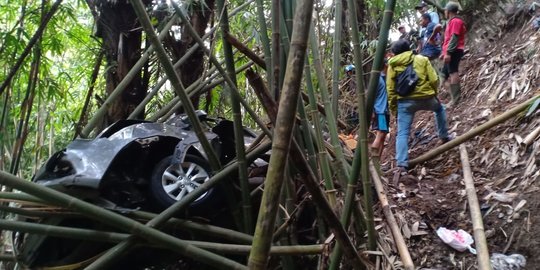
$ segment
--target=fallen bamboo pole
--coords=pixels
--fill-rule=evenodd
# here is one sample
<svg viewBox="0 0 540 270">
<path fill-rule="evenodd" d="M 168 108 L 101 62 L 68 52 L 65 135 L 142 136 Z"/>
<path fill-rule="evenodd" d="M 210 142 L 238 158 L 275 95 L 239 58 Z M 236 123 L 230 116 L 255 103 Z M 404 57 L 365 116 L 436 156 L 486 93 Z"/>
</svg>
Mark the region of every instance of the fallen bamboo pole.
<svg viewBox="0 0 540 270">
<path fill-rule="evenodd" d="M 253 237 L 250 235 L 224 228 L 207 224 L 198 223 L 193 221 L 175 218 L 171 218 L 163 225 L 169 228 L 173 228 L 193 233 L 203 234 L 207 236 L 215 237 L 229 241 L 233 243 L 246 244 L 251 244 Z M 43 208 L 37 208 L 34 210 L 30 210 L 26 208 L 0 206 L 0 211 L 11 213 L 30 218 L 30 219 L 34 218 L 49 217 L 53 216 L 58 217 L 79 217 L 82 215 L 75 212 L 70 211 L 66 208 L 54 207 L 53 210 L 43 210 Z M 155 218 L 157 214 L 141 211 L 133 211 L 126 214 L 127 217 L 141 221 L 147 221 Z M 0 194 L 1 197 L 4 194 Z M 25 195 L 27 194 L 19 193 Z"/>
<path fill-rule="evenodd" d="M 395 242 L 402 261 L 404 266 L 404 269 L 409 270 L 414 270 L 415 268 L 411 257 L 404 239 L 402 235 L 399 227 L 394 216 L 393 215 L 389 205 L 388 200 L 385 194 L 381 180 L 377 171 L 372 162 L 370 162 L 369 167 L 373 182 L 375 187 L 377 191 L 378 196 L 381 203 L 384 215 L 390 228 Z"/>
<path fill-rule="evenodd" d="M 0 229 L 5 230 L 37 234 L 43 234 L 49 236 L 71 239 L 75 239 L 87 241 L 117 243 L 126 239 L 131 235 L 124 233 L 99 231 L 90 229 L 74 228 L 62 226 L 48 225 L 27 222 L 6 220 L 0 220 Z M 226 254 L 239 254 L 248 255 L 251 249 L 251 245 L 227 244 L 202 241 L 196 241 L 186 240 L 185 242 L 199 248 L 215 252 Z M 324 244 L 318 244 L 314 245 L 277 246 L 270 247 L 270 254 L 274 256 L 279 255 L 306 255 L 321 254 L 324 249 Z M 159 248 L 165 248 L 151 243 L 147 245 Z"/>
<path fill-rule="evenodd" d="M 171 236 L 156 229 L 148 227 L 128 218 L 62 193 L 58 191 L 48 188 L 20 178 L 0 170 L 0 185 L 4 185 L 41 198 L 56 205 L 68 206 L 69 209 L 77 211 L 87 216 L 119 229 L 123 229 L 148 241 L 203 263 L 215 267 L 226 269 L 248 269 L 241 264 L 232 260 L 193 246 L 182 240 Z"/>
<path fill-rule="evenodd" d="M 472 174 L 467 151 L 465 145 L 461 144 L 460 147 L 460 156 L 462 164 L 464 181 L 468 200 L 473 227 L 474 237 L 476 244 L 478 267 L 479 270 L 491 270 L 489 252 L 485 235 L 483 223 L 479 203 L 474 184 L 474 180 Z"/>
<path fill-rule="evenodd" d="M 1 254 L 0 255 L 0 261 L 4 262 L 7 261 L 13 261 L 13 262 L 17 261 L 17 257 L 15 255 L 3 253 Z"/>
<path fill-rule="evenodd" d="M 409 167 L 412 167 L 420 163 L 424 162 L 433 158 L 459 145 L 499 124 L 504 122 L 509 119 L 516 116 L 519 113 L 529 107 L 531 103 L 540 98 L 540 95 L 537 95 L 532 98 L 518 105 L 512 109 L 507 111 L 483 124 L 448 142 L 439 146 L 432 150 L 416 158 L 409 161 Z"/>
<path fill-rule="evenodd" d="M 527 146 L 531 144 L 535 141 L 536 138 L 540 136 L 540 126 L 538 126 L 538 127 L 525 137 L 525 138 L 522 143 L 523 145 Z"/>
</svg>

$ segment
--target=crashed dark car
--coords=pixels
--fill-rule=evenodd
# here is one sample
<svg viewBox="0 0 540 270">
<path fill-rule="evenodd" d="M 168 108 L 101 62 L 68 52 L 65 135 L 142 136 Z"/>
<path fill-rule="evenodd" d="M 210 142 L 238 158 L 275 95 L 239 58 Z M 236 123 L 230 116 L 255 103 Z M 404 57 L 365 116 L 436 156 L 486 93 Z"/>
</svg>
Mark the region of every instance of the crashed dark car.
<svg viewBox="0 0 540 270">
<path fill-rule="evenodd" d="M 186 115 L 176 115 L 164 123 L 135 120 L 121 120 L 107 128 L 94 139 L 76 139 L 64 149 L 54 154 L 36 174 L 32 181 L 40 184 L 80 198 L 98 203 L 104 200 L 117 206 L 128 208 L 148 208 L 149 204 L 159 209 L 164 209 L 176 202 L 208 180 L 212 175 L 209 163 L 198 139 Z M 233 124 L 230 120 L 208 118 L 204 111 L 196 111 L 199 119 L 207 129 L 205 135 L 218 155 L 222 164 L 228 163 L 236 156 Z M 205 208 L 204 206 L 213 202 L 214 188 L 199 197 L 191 204 L 192 208 Z M 247 146 L 256 139 L 257 134 L 248 128 L 244 128 L 244 141 Z M 266 162 L 258 158 L 252 166 L 267 166 Z"/>
<path fill-rule="evenodd" d="M 138 209 L 156 211 L 160 211 L 168 207 L 188 194 L 210 179 L 212 172 L 206 155 L 186 115 L 176 115 L 164 123 L 135 120 L 125 120 L 119 121 L 110 126 L 93 139 L 75 139 L 64 149 L 51 156 L 33 177 L 32 181 L 108 209 L 123 212 Z M 30 269 L 76 265 L 93 257 L 111 247 L 110 243 L 77 240 L 37 234 L 29 234 L 17 233 L 14 237 L 21 262 Z M 203 111 L 197 111 L 197 115 L 206 130 L 204 134 L 211 144 L 223 165 L 236 158 L 233 122 L 229 120 L 209 118 Z M 209 190 L 193 201 L 187 210 L 190 216 L 198 216 L 210 221 L 212 214 L 217 219 L 230 219 L 224 202 L 223 185 L 217 185 Z M 44 224 L 96 230 L 114 230 L 100 222 L 83 216 L 56 216 L 52 215 L 43 217 L 38 220 L 23 220 Z M 141 251 L 146 255 L 154 251 L 153 256 L 139 256 L 145 263 L 132 259 L 124 260 L 123 268 L 135 269 L 133 265 L 164 263 L 168 259 L 175 259 L 172 255 L 161 250 L 150 249 Z M 250 176 L 257 179 L 260 184 L 266 171 L 268 155 L 259 158 L 250 164 Z M 244 127 L 244 142 L 247 146 L 254 141 L 258 134 Z M 236 178 L 233 174 L 224 184 L 229 185 L 236 191 Z"/>
</svg>

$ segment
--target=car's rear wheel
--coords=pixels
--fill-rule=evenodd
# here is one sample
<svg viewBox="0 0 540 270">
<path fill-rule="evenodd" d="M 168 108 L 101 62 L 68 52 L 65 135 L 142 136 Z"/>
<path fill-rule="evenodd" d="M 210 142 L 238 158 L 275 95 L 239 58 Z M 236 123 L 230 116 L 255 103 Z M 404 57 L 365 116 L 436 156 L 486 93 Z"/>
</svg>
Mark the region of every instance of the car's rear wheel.
<svg viewBox="0 0 540 270">
<path fill-rule="evenodd" d="M 173 163 L 173 156 L 164 157 L 154 168 L 150 185 L 151 194 L 160 208 L 167 208 L 176 202 L 182 199 L 201 185 L 209 180 L 211 176 L 210 166 L 206 160 L 198 156 L 187 154 L 182 163 Z M 211 204 L 213 189 L 210 189 L 192 202 L 190 207 L 197 210 Z"/>
</svg>

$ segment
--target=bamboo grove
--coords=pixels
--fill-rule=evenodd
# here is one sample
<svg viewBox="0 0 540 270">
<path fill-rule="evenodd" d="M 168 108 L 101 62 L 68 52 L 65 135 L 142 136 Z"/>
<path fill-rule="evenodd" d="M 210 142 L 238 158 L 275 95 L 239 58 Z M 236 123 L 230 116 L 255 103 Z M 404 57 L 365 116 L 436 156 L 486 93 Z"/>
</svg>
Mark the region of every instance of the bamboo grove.
<svg viewBox="0 0 540 270">
<path fill-rule="evenodd" d="M 45 1 L 37 9 L 25 1 L 6 17 L 12 30 L 3 29 L 4 39 L 0 51 L 5 60 L 0 95 L 2 99 L 0 129 L 0 183 L 3 187 L 0 226 L 6 236 L 8 231 L 41 234 L 90 241 L 98 239 L 113 246 L 84 264 L 84 269 L 106 269 L 130 255 L 135 246 L 164 249 L 210 269 L 304 269 L 302 263 L 307 261 L 321 269 L 371 269 L 374 258 L 364 251 L 377 251 L 377 236 L 374 223 L 367 138 L 370 110 L 396 8 L 409 11 L 415 2 L 398 4 L 394 1 L 316 1 L 312 0 L 278 1 L 251 0 L 243 2 L 219 0 L 211 1 L 212 17 L 210 25 L 202 32 L 192 25 L 193 2 L 170 2 L 172 12 L 164 21 L 156 22 L 148 1 L 132 0 L 125 4 L 135 11 L 137 26 L 145 41 L 139 49 L 140 56 L 106 95 L 99 91 L 107 84 L 104 73 L 111 67 L 102 67 L 105 52 L 90 32 L 92 25 L 86 21 L 78 26 L 62 26 L 61 20 L 80 18 L 81 3 L 59 0 L 53 3 Z M 128 90 L 141 70 L 152 70 L 144 97 L 131 106 L 125 118 L 162 122 L 178 111 L 186 113 L 214 173 L 209 180 L 167 209 L 157 214 L 140 211 L 112 211 L 27 181 L 46 158 L 74 137 L 91 138 L 101 131 L 111 110 Z M 232 229 L 176 217 L 206 191 L 229 180 L 232 174 L 236 180 L 241 196 L 225 196 L 235 225 Z M 346 156 L 338 136 L 345 124 L 337 122 L 340 72 L 347 61 L 358 66 L 356 80 L 358 98 L 355 102 L 360 121 L 357 131 L 358 143 L 353 157 Z M 221 164 L 204 132 L 195 110 L 202 108 L 233 119 L 237 156 L 231 163 Z M 108 230 L 83 229 L 18 221 L 11 217 L 19 215 L 35 218 L 67 214 L 83 216 L 104 223 Z M 255 191 L 249 190 L 247 166 L 268 150 L 272 152 L 264 183 Z M 315 210 L 312 227 L 317 231 L 317 238 L 309 244 L 300 244 L 296 235 L 301 210 L 308 207 L 308 200 Z M 179 24 L 193 44 L 175 59 L 163 43 Z M 186 84 L 180 67 L 190 65 L 189 58 L 199 53 L 203 69 L 199 77 Z M 164 228 L 172 228 L 214 237 L 222 242 L 183 239 L 166 233 Z M 253 147 L 244 146 L 242 135 L 244 125 L 249 125 L 260 131 L 259 144 Z M 85 37 L 70 45 L 59 32 L 59 28 Z M 8 202 L 29 203 L 42 206 L 31 210 L 19 208 Z M 114 5 L 115 1 L 87 1 L 88 5 Z M 34 12 L 36 24 L 27 27 L 28 12 Z M 50 59 L 71 59 L 57 68 Z M 6 253 L 0 259 L 7 261 L 17 260 L 15 255 Z M 72 84 L 56 83 L 67 76 Z M 203 103 L 194 102 L 195 97 L 205 97 Z M 377 40 L 376 46 L 366 46 L 370 40 Z M 65 112 L 61 115 L 54 113 L 59 107 Z M 87 82 L 77 85 L 77 79 Z"/>
</svg>

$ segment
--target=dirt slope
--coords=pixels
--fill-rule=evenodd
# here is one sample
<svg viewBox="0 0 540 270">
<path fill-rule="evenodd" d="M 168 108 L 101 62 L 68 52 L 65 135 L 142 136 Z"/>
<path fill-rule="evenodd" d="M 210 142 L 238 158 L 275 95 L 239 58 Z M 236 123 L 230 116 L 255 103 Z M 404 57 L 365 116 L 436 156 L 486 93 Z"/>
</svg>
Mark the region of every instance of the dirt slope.
<svg viewBox="0 0 540 270">
<path fill-rule="evenodd" d="M 522 139 L 540 125 L 540 114 L 538 110 L 528 116 L 520 115 L 490 130 L 466 143 L 478 196 L 481 203 L 490 254 L 495 252 L 508 254 L 519 253 L 527 258 L 527 269 L 540 269 L 540 169 L 540 138 L 528 146 L 521 145 Z M 521 13 L 503 14 L 488 19 L 497 23 L 486 26 L 485 22 L 478 22 L 472 28 L 468 43 L 468 52 L 461 66 L 461 72 L 464 100 L 458 106 L 447 110 L 450 130 L 458 136 L 540 93 L 540 32 L 534 33 L 530 26 L 530 17 Z M 388 195 L 392 200 L 392 209 L 401 227 L 416 266 L 425 269 L 475 269 L 476 257 L 468 252 L 461 253 L 444 244 L 436 235 L 434 230 L 442 226 L 452 229 L 462 229 L 472 234 L 472 226 L 465 193 L 459 152 L 457 148 L 411 170 L 410 177 L 402 180 L 398 188 L 388 184 Z M 411 139 L 411 159 L 440 144 L 433 129 L 434 119 L 431 113 L 417 114 Z M 381 211 L 378 211 L 380 233 L 387 236 L 381 245 L 385 254 L 384 259 L 387 264 L 392 264 L 399 269 L 399 257 L 393 257 L 397 252 Z M 392 135 L 388 142 L 388 150 L 384 153 L 385 160 L 393 162 L 395 139 Z M 444 103 L 448 95 L 442 91 L 441 97 Z M 385 177 L 391 180 L 392 174 L 390 170 Z"/>
</svg>

